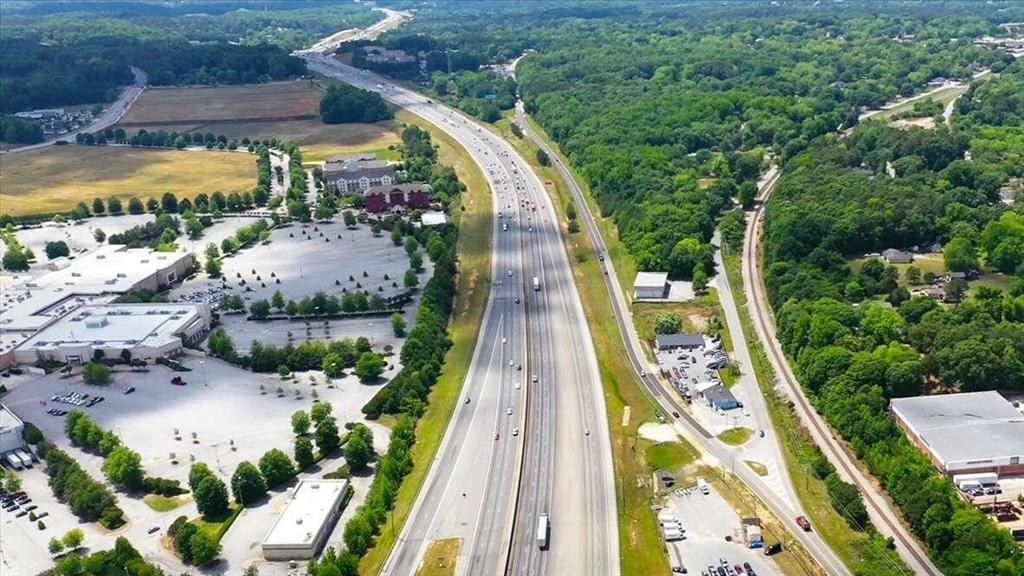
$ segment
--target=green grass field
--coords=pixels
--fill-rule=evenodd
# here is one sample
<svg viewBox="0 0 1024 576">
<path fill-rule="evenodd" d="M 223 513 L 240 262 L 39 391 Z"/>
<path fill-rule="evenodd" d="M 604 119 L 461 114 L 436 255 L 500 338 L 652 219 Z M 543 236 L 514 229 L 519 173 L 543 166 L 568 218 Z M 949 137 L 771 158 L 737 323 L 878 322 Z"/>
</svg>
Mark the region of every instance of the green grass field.
<svg viewBox="0 0 1024 576">
<path fill-rule="evenodd" d="M 753 430 L 745 427 L 735 427 L 724 431 L 717 435 L 718 438 L 725 443 L 734 446 L 738 446 L 747 442 L 753 434 Z"/>
<path fill-rule="evenodd" d="M 416 576 L 454 576 L 457 558 L 462 544 L 461 538 L 434 540 L 428 547 L 424 555 L 423 563 L 416 572 Z"/>
<path fill-rule="evenodd" d="M 648 465 L 652 471 L 661 470 L 667 470 L 674 473 L 678 473 L 687 465 L 691 463 L 699 457 L 699 451 L 685 440 L 678 442 L 663 442 L 649 445 L 644 452 Z"/>
<path fill-rule="evenodd" d="M 180 497 L 167 497 L 154 494 L 147 494 L 142 500 L 153 510 L 157 512 L 166 512 L 174 509 L 180 506 L 186 502 L 188 498 Z"/>
<path fill-rule="evenodd" d="M 446 356 L 443 373 L 430 393 L 427 410 L 417 423 L 417 441 L 412 451 L 414 468 L 400 487 L 394 508 L 374 546 L 360 562 L 360 573 L 377 575 L 386 560 L 422 486 L 452 414 L 472 357 L 489 293 L 490 277 L 492 203 L 490 190 L 482 173 L 463 148 L 441 131 L 409 114 L 400 113 L 402 122 L 415 123 L 428 130 L 439 148 L 439 158 L 442 164 L 452 166 L 467 189 L 451 212 L 459 217 L 460 235 L 457 248 L 460 270 L 450 335 L 453 345 Z"/>
<path fill-rule="evenodd" d="M 134 196 L 144 200 L 150 196 L 158 198 L 165 192 L 172 192 L 180 199 L 220 190 L 226 194 L 251 190 L 256 182 L 256 157 L 247 153 L 212 151 L 189 151 L 72 145 L 67 145 L 22 152 L 5 159 L 0 174 L 0 213 L 19 215 L 69 211 L 81 200 L 90 205 L 94 197 L 116 196 L 125 201 Z"/>
</svg>

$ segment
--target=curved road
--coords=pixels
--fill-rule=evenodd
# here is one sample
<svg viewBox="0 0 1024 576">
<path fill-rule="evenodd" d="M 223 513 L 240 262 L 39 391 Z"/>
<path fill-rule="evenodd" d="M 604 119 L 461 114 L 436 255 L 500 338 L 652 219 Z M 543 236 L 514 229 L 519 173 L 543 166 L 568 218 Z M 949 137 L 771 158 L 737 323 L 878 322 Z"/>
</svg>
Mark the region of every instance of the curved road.
<svg viewBox="0 0 1024 576">
<path fill-rule="evenodd" d="M 123 89 L 117 100 L 106 106 L 100 116 L 87 126 L 68 133 L 52 136 L 43 142 L 8 150 L 3 154 L 14 153 L 47 147 L 60 140 L 72 142 L 79 133 L 94 133 L 113 125 L 121 119 L 145 88 L 148 81 L 148 75 L 142 70 L 134 66 L 130 66 L 134 79 L 133 84 Z"/>
<path fill-rule="evenodd" d="M 759 260 L 759 242 L 763 224 L 764 207 L 778 180 L 778 171 L 766 180 L 759 191 L 757 208 L 749 215 L 743 249 L 743 267 L 744 288 L 758 337 L 764 343 L 767 354 L 775 372 L 781 379 L 802 421 L 807 424 L 816 443 L 848 482 L 852 482 L 862 494 L 872 522 L 879 532 L 894 539 L 897 551 L 915 574 L 937 576 L 941 574 L 921 545 L 902 522 L 899 514 L 859 467 L 855 459 L 835 437 L 822 416 L 812 407 L 792 371 L 777 339 L 773 317 L 768 307 Z"/>
<path fill-rule="evenodd" d="M 495 195 L 496 221 L 491 298 L 460 402 L 420 494 L 383 571 L 389 574 L 412 574 L 422 562 L 429 542 L 442 538 L 462 539 L 456 574 L 496 574 L 506 571 L 528 574 L 619 574 L 618 541 L 610 441 L 596 356 L 557 225 L 556 215 L 537 176 L 510 145 L 461 114 L 383 79 L 316 53 L 303 54 L 311 70 L 381 94 L 386 99 L 431 122 L 460 142 L 482 169 Z M 551 514 L 550 548 L 541 552 L 534 540 L 538 514 Z M 541 290 L 532 290 L 532 278 L 537 277 Z M 512 523 L 522 528 L 511 538 Z"/>
</svg>

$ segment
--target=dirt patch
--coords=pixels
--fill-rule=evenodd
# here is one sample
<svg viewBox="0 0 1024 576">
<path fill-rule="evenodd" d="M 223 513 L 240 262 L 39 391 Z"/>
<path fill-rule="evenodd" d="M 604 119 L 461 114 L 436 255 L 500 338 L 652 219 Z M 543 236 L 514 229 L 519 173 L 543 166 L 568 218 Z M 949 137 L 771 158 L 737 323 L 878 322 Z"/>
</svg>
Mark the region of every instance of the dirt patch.
<svg viewBox="0 0 1024 576">
<path fill-rule="evenodd" d="M 702 314 L 692 313 L 685 316 L 694 329 L 700 331 L 704 331 L 708 327 L 709 323 L 710 317 Z"/>
<path fill-rule="evenodd" d="M 149 124 L 189 124 L 225 121 L 310 117 L 318 115 L 319 102 L 322 92 L 316 84 L 308 81 L 291 81 L 252 85 L 222 86 L 160 87 L 149 88 L 142 93 L 119 124 L 125 128 Z"/>
<path fill-rule="evenodd" d="M 917 128 L 930 129 L 935 129 L 935 120 L 931 117 L 919 117 L 917 118 L 906 118 L 892 121 L 890 125 L 896 128 L 903 129 Z"/>
</svg>

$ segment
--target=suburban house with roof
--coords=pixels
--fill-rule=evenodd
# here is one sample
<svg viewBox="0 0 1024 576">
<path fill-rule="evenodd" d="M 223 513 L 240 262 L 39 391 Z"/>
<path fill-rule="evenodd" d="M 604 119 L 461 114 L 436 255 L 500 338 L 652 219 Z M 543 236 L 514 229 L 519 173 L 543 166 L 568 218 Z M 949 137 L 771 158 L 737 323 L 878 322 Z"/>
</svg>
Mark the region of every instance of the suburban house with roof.
<svg viewBox="0 0 1024 576">
<path fill-rule="evenodd" d="M 429 207 L 431 187 L 426 184 L 395 184 L 375 186 L 371 187 L 363 192 L 365 209 L 371 213 L 394 212 L 403 212 L 410 209 L 424 209 Z"/>
<path fill-rule="evenodd" d="M 322 169 L 326 186 L 338 193 L 345 194 L 365 191 L 375 186 L 388 186 L 396 182 L 396 176 L 394 168 L 391 162 L 379 159 L 372 155 L 349 155 L 332 157 L 325 161 Z"/>
<path fill-rule="evenodd" d="M 889 264 L 910 263 L 914 261 L 914 256 L 912 253 L 905 251 L 891 248 L 882 252 L 883 256 Z"/>
</svg>

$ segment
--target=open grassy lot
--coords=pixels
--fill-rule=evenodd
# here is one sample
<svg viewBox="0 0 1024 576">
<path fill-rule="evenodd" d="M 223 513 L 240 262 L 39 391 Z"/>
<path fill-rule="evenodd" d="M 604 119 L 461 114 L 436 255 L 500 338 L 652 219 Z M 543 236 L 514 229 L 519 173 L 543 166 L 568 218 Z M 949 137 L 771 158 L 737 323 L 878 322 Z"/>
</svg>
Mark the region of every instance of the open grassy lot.
<svg viewBox="0 0 1024 576">
<path fill-rule="evenodd" d="M 403 482 L 387 525 L 394 527 L 381 532 L 374 546 L 360 562 L 360 574 L 377 574 L 386 560 L 423 484 L 452 414 L 472 357 L 489 292 L 490 277 L 492 200 L 489 187 L 482 173 L 463 148 L 441 131 L 410 114 L 400 113 L 401 122 L 415 123 L 428 130 L 439 149 L 440 162 L 454 168 L 467 189 L 451 212 L 460 222 L 460 234 L 457 250 L 460 271 L 450 332 L 453 345 L 446 356 L 443 373 L 430 393 L 428 407 L 416 426 L 417 441 L 412 450 L 413 470 Z"/>
<path fill-rule="evenodd" d="M 174 509 L 185 503 L 189 499 L 186 497 L 168 497 L 155 494 L 147 494 L 142 500 L 153 510 L 159 512 L 166 512 Z"/>
<path fill-rule="evenodd" d="M 142 93 L 118 124 L 127 130 L 133 126 L 158 123 L 181 124 L 247 119 L 270 119 L 317 115 L 322 92 L 316 84 L 308 81 L 287 81 L 261 84 L 226 86 L 150 87 Z"/>
<path fill-rule="evenodd" d="M 753 434 L 753 430 L 745 427 L 735 427 L 721 432 L 717 437 L 726 444 L 737 446 L 743 444 L 749 440 Z"/>
<path fill-rule="evenodd" d="M 700 456 L 698 452 L 689 442 L 682 441 L 678 442 L 663 442 L 649 445 L 644 452 L 648 465 L 652 471 L 665 470 L 677 473 Z"/>
<path fill-rule="evenodd" d="M 461 539 L 454 538 L 433 541 L 424 554 L 424 562 L 416 572 L 416 576 L 449 576 L 454 575 L 456 562 L 461 546 Z"/>
<path fill-rule="evenodd" d="M 212 151 L 145 150 L 122 147 L 93 147 L 69 145 L 51 147 L 25 152 L 3 160 L 0 172 L 0 212 L 17 215 L 71 210 L 79 200 L 90 203 L 94 197 L 106 198 L 113 195 L 126 200 L 134 196 L 144 199 L 150 196 L 158 197 L 168 191 L 183 199 L 218 190 L 228 193 L 250 190 L 256 181 L 255 157 L 247 154 Z"/>
</svg>

